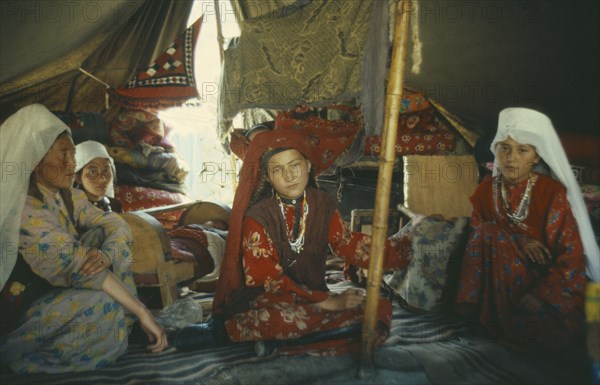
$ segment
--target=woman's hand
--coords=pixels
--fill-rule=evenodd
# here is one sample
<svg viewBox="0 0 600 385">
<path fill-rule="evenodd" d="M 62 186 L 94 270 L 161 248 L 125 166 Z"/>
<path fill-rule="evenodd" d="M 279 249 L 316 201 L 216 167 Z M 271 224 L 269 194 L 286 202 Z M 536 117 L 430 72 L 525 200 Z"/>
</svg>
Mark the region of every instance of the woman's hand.
<svg viewBox="0 0 600 385">
<path fill-rule="evenodd" d="M 151 313 L 147 309 L 139 318 L 140 325 L 147 336 L 149 341 L 153 344 L 147 346 L 148 349 L 155 353 L 161 351 L 168 346 L 168 342 L 167 338 L 166 333 L 163 327 L 157 323 Z"/>
<path fill-rule="evenodd" d="M 518 240 L 518 244 L 522 251 L 528 259 L 532 262 L 541 264 L 545 264 L 549 261 L 551 256 L 550 252 L 546 246 L 540 242 L 534 239 L 530 238 L 526 236 L 521 236 Z"/>
<path fill-rule="evenodd" d="M 356 288 L 352 288 L 345 291 L 339 294 L 334 293 L 330 293 L 328 298 L 321 302 L 314 304 L 319 308 L 325 310 L 338 310 L 351 309 L 364 304 L 366 292 L 362 289 Z"/>
<path fill-rule="evenodd" d="M 105 276 L 102 286 L 103 290 L 125 308 L 137 316 L 141 327 L 151 343 L 148 347 L 152 352 L 161 352 L 168 344 L 166 334 L 164 330 L 156 321 L 152 314 L 142 302 L 130 293 L 128 289 L 110 270 Z M 112 320 L 112 322 L 117 322 L 117 320 Z"/>
<path fill-rule="evenodd" d="M 84 276 L 95 275 L 110 267 L 112 261 L 105 254 L 99 250 L 95 248 L 90 248 L 86 255 L 86 259 L 79 272 Z"/>
<path fill-rule="evenodd" d="M 543 302 L 536 296 L 530 293 L 527 293 L 521 298 L 517 305 L 520 310 L 526 313 L 534 314 L 540 312 L 543 307 Z"/>
</svg>

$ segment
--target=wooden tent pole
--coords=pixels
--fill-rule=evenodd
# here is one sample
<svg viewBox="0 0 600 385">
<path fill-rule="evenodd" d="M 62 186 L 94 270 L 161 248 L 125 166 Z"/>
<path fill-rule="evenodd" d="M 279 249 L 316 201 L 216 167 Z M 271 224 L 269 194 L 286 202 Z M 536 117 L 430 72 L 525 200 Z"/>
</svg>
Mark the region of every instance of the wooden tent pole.
<svg viewBox="0 0 600 385">
<path fill-rule="evenodd" d="M 398 117 L 401 104 L 402 92 L 404 81 L 404 73 L 407 51 L 408 30 L 411 5 L 410 0 L 401 0 L 396 8 L 392 58 L 389 73 L 389 82 L 387 87 L 385 111 L 385 121 L 381 136 L 382 144 L 375 201 L 373 223 L 373 234 L 367 282 L 367 296 L 362 334 L 361 359 L 358 375 L 362 377 L 364 369 L 371 369 L 374 365 L 373 353 L 375 341 L 377 337 L 376 326 L 383 265 L 383 254 L 387 235 L 389 203 L 395 157 L 395 148 Z"/>
<path fill-rule="evenodd" d="M 217 30 L 217 38 L 219 47 L 220 61 L 222 65 L 224 58 L 224 42 L 223 29 L 220 8 L 220 3 L 218 0 L 214 0 L 215 14 L 215 19 Z"/>
</svg>

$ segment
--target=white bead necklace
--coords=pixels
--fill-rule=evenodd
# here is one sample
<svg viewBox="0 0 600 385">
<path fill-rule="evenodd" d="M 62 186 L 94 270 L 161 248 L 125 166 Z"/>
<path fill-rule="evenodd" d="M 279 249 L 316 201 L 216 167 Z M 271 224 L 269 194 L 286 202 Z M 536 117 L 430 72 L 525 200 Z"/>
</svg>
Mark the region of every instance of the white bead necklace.
<svg viewBox="0 0 600 385">
<path fill-rule="evenodd" d="M 293 242 L 291 238 L 293 234 L 288 227 L 284 206 L 279 195 L 276 194 L 278 202 L 283 218 L 286 228 L 286 233 L 288 237 L 288 241 L 293 252 L 296 253 L 300 253 L 303 249 L 305 237 L 306 221 L 309 210 L 306 198 L 306 192 L 304 192 L 303 201 L 303 211 L 302 218 L 300 224 L 299 234 Z"/>
<path fill-rule="evenodd" d="M 528 215 L 529 204 L 531 199 L 531 191 L 537 180 L 537 174 L 531 174 L 528 179 L 527 185 L 517 208 L 514 212 L 510 212 L 510 203 L 507 196 L 506 188 L 503 181 L 505 179 L 501 176 L 499 176 L 494 184 L 494 189 L 493 193 L 494 197 L 495 209 L 498 216 L 500 216 L 498 193 L 497 190 L 497 185 L 500 185 L 500 192 L 506 215 L 512 223 L 517 224 L 524 220 Z"/>
</svg>

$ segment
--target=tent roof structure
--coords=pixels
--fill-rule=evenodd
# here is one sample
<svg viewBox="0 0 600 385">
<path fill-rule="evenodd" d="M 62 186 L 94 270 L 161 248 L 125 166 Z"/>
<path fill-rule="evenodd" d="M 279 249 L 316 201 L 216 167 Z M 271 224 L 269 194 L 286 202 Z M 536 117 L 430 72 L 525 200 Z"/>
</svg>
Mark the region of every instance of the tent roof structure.
<svg viewBox="0 0 600 385">
<path fill-rule="evenodd" d="M 421 74 L 406 73 L 407 85 L 426 94 L 472 124 L 486 130 L 495 130 L 498 111 L 509 106 L 524 106 L 538 109 L 550 116 L 558 130 L 596 134 L 600 123 L 597 108 L 600 104 L 599 89 L 600 58 L 598 46 L 600 31 L 597 27 L 600 16 L 600 3 L 596 1 L 577 0 L 501 1 L 445 1 L 428 0 L 419 2 L 418 16 L 420 36 L 423 44 Z M 77 50 L 85 50 L 81 62 L 91 56 L 91 51 L 109 37 L 111 32 L 125 25 L 130 17 L 147 3 L 143 0 L 114 0 L 103 2 L 84 0 L 75 3 L 36 1 L 2 1 L 0 7 L 0 80 L 3 106 L 6 96 L 19 91 L 13 87 L 18 79 L 36 72 Z M 44 83 L 49 77 L 42 74 L 32 82 Z M 80 111 L 76 100 L 72 110 Z M 172 17 L 166 13 L 155 17 Z M 85 62 L 93 70 L 94 63 Z M 156 47 L 155 53 L 166 47 Z M 25 86 L 36 86 L 31 82 Z"/>
</svg>

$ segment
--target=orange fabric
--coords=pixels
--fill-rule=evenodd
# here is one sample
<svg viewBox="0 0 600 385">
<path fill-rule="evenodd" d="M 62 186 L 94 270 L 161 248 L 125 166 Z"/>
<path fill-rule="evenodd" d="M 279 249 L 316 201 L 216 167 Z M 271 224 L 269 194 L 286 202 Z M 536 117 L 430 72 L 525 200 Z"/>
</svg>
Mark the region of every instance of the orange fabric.
<svg viewBox="0 0 600 385">
<path fill-rule="evenodd" d="M 313 147 L 313 151 L 316 155 L 313 164 L 318 165 L 320 170 L 327 170 L 351 146 L 360 130 L 363 126 L 362 115 L 359 107 L 354 107 L 339 105 L 331 105 L 322 111 L 335 110 L 341 117 L 337 119 L 327 119 L 321 118 L 318 110 L 302 105 L 290 110 L 279 113 L 275 119 L 275 125 L 274 130 L 283 129 L 291 129 L 302 133 Z M 250 142 L 245 135 L 246 130 L 234 129 L 230 136 L 230 148 L 241 160 L 245 158 Z"/>
<path fill-rule="evenodd" d="M 275 122 L 275 129 L 295 129 L 301 131 L 308 139 L 318 157 L 318 163 L 320 170 L 325 170 L 331 166 L 353 143 L 359 131 L 363 126 L 362 116 L 359 107 L 351 107 L 339 105 L 331 105 L 326 108 L 329 110 L 337 110 L 344 118 L 332 120 L 322 118 L 316 114 L 316 111 L 306 106 L 299 106 L 292 110 L 283 112 L 277 115 Z"/>
</svg>

